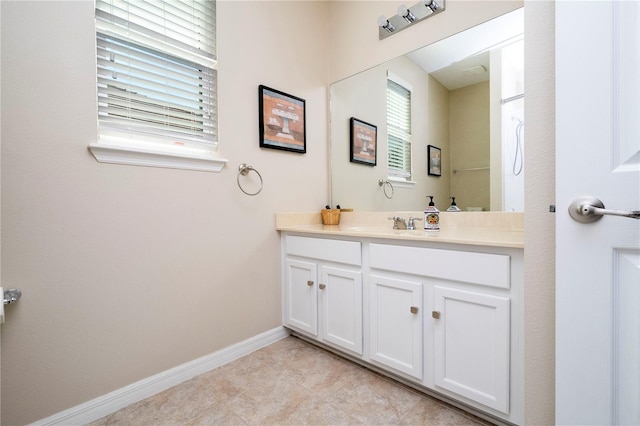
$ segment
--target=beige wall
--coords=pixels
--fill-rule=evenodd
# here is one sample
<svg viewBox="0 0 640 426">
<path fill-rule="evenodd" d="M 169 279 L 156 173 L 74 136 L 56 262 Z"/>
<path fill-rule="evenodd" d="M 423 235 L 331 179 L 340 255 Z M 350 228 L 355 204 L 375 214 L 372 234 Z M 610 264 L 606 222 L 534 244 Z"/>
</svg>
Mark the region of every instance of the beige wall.
<svg viewBox="0 0 640 426">
<path fill-rule="evenodd" d="M 549 205 L 555 204 L 555 16 L 553 1 L 525 0 L 525 124 L 526 128 L 525 161 L 525 334 L 525 422 L 531 425 L 549 425 L 555 423 L 555 241 L 555 215 L 549 212 Z"/>
<path fill-rule="evenodd" d="M 489 100 L 490 88 L 489 80 L 466 87 L 451 91 L 449 95 L 449 111 L 451 174 L 451 194 L 455 196 L 457 205 L 460 209 L 465 210 L 469 207 L 481 207 L 486 211 L 490 210 L 490 170 L 464 171 L 453 173 L 453 169 L 489 167 L 490 161 L 490 136 Z"/>
<path fill-rule="evenodd" d="M 2 253 L 2 246 L 1 242 L 2 234 L 2 222 L 0 219 L 0 283 L 2 283 L 1 265 Z M 0 129 L 0 166 L 2 157 L 1 153 L 2 142 L 2 132 Z M 0 82 L 2 81 L 2 76 L 1 57 L 0 60 Z M 1 53 L 2 39 L 2 33 L 0 30 L 0 51 Z M 0 104 L 1 106 L 2 98 L 1 94 L 2 90 L 2 85 L 0 84 Z M 0 345 L 0 378 L 1 376 L 1 343 Z M 2 7 L 0 7 L 0 24 L 2 21 Z M 1 423 L 2 416 L 1 403 L 0 404 L 0 425 Z M 1 197 L 1 192 L 0 195 L 0 217 L 1 215 L 1 208 L 2 204 Z M 0 171 L 0 189 L 2 180 L 1 179 L 1 168 Z M 0 107 L 0 123 L 2 113 Z M 1 384 L 0 386 L 0 402 L 1 400 Z M 1 327 L 0 329 L 0 344 L 1 342 Z"/>
<path fill-rule="evenodd" d="M 479 1 L 447 0 L 447 11 L 383 41 L 377 40 L 377 16 L 394 14 L 400 1 L 314 2 L 219 1 L 220 113 L 221 151 L 231 162 L 221 174 L 98 164 L 85 147 L 95 140 L 94 38 L 91 2 L 0 2 L 2 53 L 2 134 L 2 285 L 21 287 L 25 297 L 9 309 L 2 337 L 2 424 L 20 424 L 38 419 L 260 333 L 280 324 L 278 235 L 274 230 L 275 211 L 314 211 L 328 200 L 327 84 L 520 6 L 522 1 Z M 526 415 L 528 424 L 553 424 L 553 216 L 546 211 L 554 196 L 553 2 L 530 0 L 525 15 L 527 156 L 525 281 L 526 285 Z M 307 155 L 257 148 L 257 87 L 260 83 L 307 99 Z M 242 161 L 253 165 L 262 173 L 266 185 L 260 196 L 246 197 L 236 186 L 236 169 Z"/>
<path fill-rule="evenodd" d="M 327 3 L 219 1 L 218 11 L 221 154 L 231 161 L 221 174 L 103 164 L 97 163 L 86 147 L 96 140 L 95 59 L 93 1 L 2 2 L 2 110 L 2 285 L 22 288 L 23 300 L 7 309 L 9 319 L 2 329 L 2 424 L 23 424 L 52 414 L 258 334 L 280 325 L 279 237 L 274 228 L 277 211 L 311 211 L 321 208 L 327 200 Z M 305 155 L 258 148 L 258 88 L 261 83 L 307 100 L 307 151 Z M 264 179 L 264 190 L 256 197 L 245 196 L 236 185 L 237 167 L 242 161 L 257 167 Z"/>
</svg>

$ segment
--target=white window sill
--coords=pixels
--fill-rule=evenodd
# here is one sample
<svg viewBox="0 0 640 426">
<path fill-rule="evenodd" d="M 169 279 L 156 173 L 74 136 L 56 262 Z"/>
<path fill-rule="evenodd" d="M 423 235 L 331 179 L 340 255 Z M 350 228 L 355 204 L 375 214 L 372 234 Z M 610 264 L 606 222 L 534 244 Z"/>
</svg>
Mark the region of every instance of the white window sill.
<svg viewBox="0 0 640 426">
<path fill-rule="evenodd" d="M 220 172 L 229 160 L 215 157 L 212 151 L 181 146 L 177 147 L 143 143 L 132 145 L 128 145 L 106 142 L 98 142 L 89 145 L 89 149 L 98 162 L 105 163 L 167 168 L 213 172 Z"/>
<path fill-rule="evenodd" d="M 403 188 L 414 188 L 417 182 L 413 181 L 409 181 L 399 178 L 389 177 L 388 179 L 394 187 Z"/>
</svg>

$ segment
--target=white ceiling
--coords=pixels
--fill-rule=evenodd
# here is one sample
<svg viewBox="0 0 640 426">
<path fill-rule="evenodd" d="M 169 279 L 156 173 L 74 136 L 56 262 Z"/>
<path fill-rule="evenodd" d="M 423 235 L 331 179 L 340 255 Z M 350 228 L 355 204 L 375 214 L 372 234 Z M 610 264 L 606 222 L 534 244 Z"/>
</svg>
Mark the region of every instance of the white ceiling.
<svg viewBox="0 0 640 426">
<path fill-rule="evenodd" d="M 449 90 L 453 90 L 489 79 L 489 50 L 507 44 L 522 38 L 524 33 L 524 9 L 521 8 L 501 16 L 410 53 L 406 56 L 430 74 Z M 483 67 L 487 72 L 479 72 L 479 66 Z"/>
</svg>

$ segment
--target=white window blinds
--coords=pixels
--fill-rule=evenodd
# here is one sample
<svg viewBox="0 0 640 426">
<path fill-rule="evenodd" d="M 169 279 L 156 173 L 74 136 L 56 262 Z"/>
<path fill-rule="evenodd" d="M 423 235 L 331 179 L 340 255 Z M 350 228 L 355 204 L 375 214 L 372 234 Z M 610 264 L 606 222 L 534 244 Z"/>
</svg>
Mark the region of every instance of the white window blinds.
<svg viewBox="0 0 640 426">
<path fill-rule="evenodd" d="M 388 173 L 390 177 L 394 177 L 406 180 L 410 180 L 411 176 L 411 91 L 389 78 L 387 80 L 387 128 L 388 150 Z"/>
<path fill-rule="evenodd" d="M 98 113 L 100 137 L 163 143 L 215 149 L 217 141 L 217 70 L 216 53 L 215 0 L 173 0 L 169 1 L 119 0 L 96 0 Z"/>
</svg>

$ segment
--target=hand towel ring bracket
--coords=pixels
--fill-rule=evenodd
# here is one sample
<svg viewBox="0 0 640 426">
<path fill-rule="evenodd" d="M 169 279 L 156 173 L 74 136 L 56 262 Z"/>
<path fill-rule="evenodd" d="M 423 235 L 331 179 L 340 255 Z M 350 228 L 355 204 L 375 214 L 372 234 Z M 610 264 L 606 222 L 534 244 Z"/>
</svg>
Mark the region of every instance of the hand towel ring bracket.
<svg viewBox="0 0 640 426">
<path fill-rule="evenodd" d="M 237 182 L 238 186 L 243 193 L 250 196 L 254 196 L 261 192 L 263 188 L 263 180 L 261 174 L 252 166 L 245 164 L 247 163 L 243 163 L 239 165 L 239 172 L 237 176 Z M 248 175 L 251 170 L 256 173 L 260 181 L 260 185 L 259 189 L 255 192 L 247 192 L 242 186 L 240 182 L 240 176 L 244 176 Z"/>
</svg>

